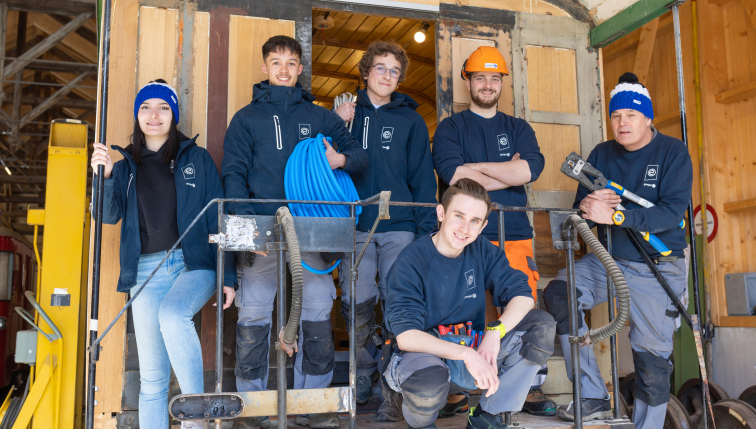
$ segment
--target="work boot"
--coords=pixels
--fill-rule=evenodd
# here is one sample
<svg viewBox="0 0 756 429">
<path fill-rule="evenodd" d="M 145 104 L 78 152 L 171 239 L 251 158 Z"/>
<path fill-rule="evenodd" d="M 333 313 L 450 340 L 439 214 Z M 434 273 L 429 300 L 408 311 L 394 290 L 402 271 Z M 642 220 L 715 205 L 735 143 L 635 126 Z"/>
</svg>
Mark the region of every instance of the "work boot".
<svg viewBox="0 0 756 429">
<path fill-rule="evenodd" d="M 611 406 L 611 402 L 609 398 L 603 399 L 582 399 L 582 420 L 587 421 L 611 418 L 613 415 Z M 570 404 L 565 406 L 559 406 L 557 415 L 561 419 L 570 421 L 574 421 L 574 405 L 572 401 Z"/>
<path fill-rule="evenodd" d="M 500 415 L 494 415 L 484 411 L 479 407 L 472 407 L 468 415 L 468 421 L 466 429 L 508 429 L 508 427 L 505 423 L 503 417 Z"/>
<path fill-rule="evenodd" d="M 392 390 L 382 378 L 380 381 L 381 392 L 383 400 L 378 409 L 376 421 L 379 422 L 395 422 L 403 420 L 403 416 L 401 408 L 401 394 Z"/>
<path fill-rule="evenodd" d="M 334 429 L 339 427 L 338 415 L 335 413 L 324 413 L 322 414 L 313 414 L 298 416 L 294 419 L 296 424 L 302 426 L 307 426 L 311 428 L 321 428 Z"/>
<path fill-rule="evenodd" d="M 233 429 L 266 429 L 271 427 L 271 422 L 268 416 L 264 417 L 247 417 L 237 418 L 234 423 Z"/>
<path fill-rule="evenodd" d="M 358 376 L 356 382 L 356 402 L 359 404 L 364 404 L 368 402 L 371 396 L 372 390 L 372 385 L 371 378 L 367 376 Z"/>
<path fill-rule="evenodd" d="M 557 410 L 555 402 L 551 400 L 543 394 L 543 391 L 538 386 L 530 389 L 529 393 L 523 406 L 523 411 L 527 412 L 533 415 L 540 416 L 556 416 Z"/>
<path fill-rule="evenodd" d="M 453 417 L 455 414 L 468 412 L 468 406 L 469 400 L 467 396 L 463 394 L 458 394 L 454 395 L 450 394 L 447 397 L 447 403 L 439 412 L 438 418 L 446 418 Z"/>
</svg>

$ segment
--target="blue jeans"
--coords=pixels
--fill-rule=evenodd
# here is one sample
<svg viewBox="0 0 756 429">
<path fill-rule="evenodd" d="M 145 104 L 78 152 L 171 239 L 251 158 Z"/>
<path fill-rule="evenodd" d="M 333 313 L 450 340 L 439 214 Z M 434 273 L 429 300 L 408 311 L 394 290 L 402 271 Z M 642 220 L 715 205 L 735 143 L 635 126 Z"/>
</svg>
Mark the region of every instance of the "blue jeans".
<svg viewBox="0 0 756 429">
<path fill-rule="evenodd" d="M 201 345 L 192 320 L 195 313 L 200 310 L 215 292 L 216 272 L 208 270 L 188 270 L 185 266 L 182 249 L 177 249 L 169 257 L 134 301 L 132 305 L 133 319 L 138 350 L 141 385 L 139 400 L 139 411 L 140 427 L 147 429 L 169 429 L 168 396 L 172 365 L 183 394 L 204 393 Z M 143 255 L 139 258 L 136 286 L 130 293 L 134 294 L 168 252 Z"/>
</svg>

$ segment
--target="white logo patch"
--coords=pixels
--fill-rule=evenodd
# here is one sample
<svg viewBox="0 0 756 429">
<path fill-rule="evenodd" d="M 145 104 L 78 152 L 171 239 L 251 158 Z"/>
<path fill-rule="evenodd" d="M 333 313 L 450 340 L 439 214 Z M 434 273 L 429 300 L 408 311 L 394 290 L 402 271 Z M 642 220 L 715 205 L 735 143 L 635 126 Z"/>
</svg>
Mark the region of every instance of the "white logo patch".
<svg viewBox="0 0 756 429">
<path fill-rule="evenodd" d="M 394 128 L 392 127 L 383 127 L 382 131 L 381 132 L 381 143 L 387 144 L 391 142 L 393 136 Z"/>
<path fill-rule="evenodd" d="M 306 139 L 311 137 L 311 129 L 310 124 L 299 124 L 299 139 L 301 140 Z"/>
<path fill-rule="evenodd" d="M 464 273 L 467 284 L 467 291 L 469 291 L 475 288 L 475 281 L 474 270 L 470 270 Z"/>
<path fill-rule="evenodd" d="M 506 134 L 501 134 L 497 136 L 497 141 L 499 148 L 500 151 L 504 150 L 508 150 L 510 148 L 510 144 L 508 140 L 508 138 Z"/>
<path fill-rule="evenodd" d="M 182 168 L 182 173 L 183 175 L 185 180 L 188 180 L 195 179 L 195 176 L 196 172 L 194 167 L 191 163 Z"/>
<path fill-rule="evenodd" d="M 658 165 L 648 165 L 646 171 L 645 178 L 644 176 L 644 181 L 657 181 L 658 176 L 659 174 L 659 170 Z"/>
<path fill-rule="evenodd" d="M 471 298 L 475 299 L 477 296 L 478 295 L 474 293 L 474 294 L 469 295 L 465 296 L 465 298 L 463 299 Z"/>
<path fill-rule="evenodd" d="M 638 100 L 633 100 L 634 103 L 640 105 L 642 104 L 642 102 Z"/>
<path fill-rule="evenodd" d="M 175 96 L 171 95 L 171 98 L 174 103 L 177 103 L 177 100 Z"/>
<path fill-rule="evenodd" d="M 484 68 L 491 68 L 495 69 L 499 67 L 498 66 L 497 63 L 485 63 Z"/>
</svg>

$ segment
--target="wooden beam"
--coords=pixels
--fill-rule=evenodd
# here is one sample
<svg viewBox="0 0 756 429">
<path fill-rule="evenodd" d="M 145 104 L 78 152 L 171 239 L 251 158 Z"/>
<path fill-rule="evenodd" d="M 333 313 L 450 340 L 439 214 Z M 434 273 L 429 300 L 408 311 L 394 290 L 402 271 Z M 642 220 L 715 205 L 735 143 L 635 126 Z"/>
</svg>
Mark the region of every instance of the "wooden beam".
<svg viewBox="0 0 756 429">
<path fill-rule="evenodd" d="M 590 30 L 590 44 L 594 47 L 604 47 L 618 40 L 623 36 L 632 32 L 645 24 L 667 12 L 666 6 L 672 2 L 672 0 L 640 0 L 633 4 L 612 17 Z"/>
<path fill-rule="evenodd" d="M 756 28 L 756 0 L 741 0 L 744 7 L 747 15 L 750 20 L 752 25 Z"/>
<path fill-rule="evenodd" d="M 85 79 L 89 77 L 89 73 L 82 73 L 54 94 L 25 114 L 20 120 L 21 122 L 20 127 L 24 126 L 35 119 L 41 114 L 51 107 L 55 105 L 57 101 L 61 99 L 69 93 L 80 83 Z"/>
<path fill-rule="evenodd" d="M 58 61 L 35 59 L 23 68 L 28 70 L 45 71 L 51 71 L 75 73 L 87 72 L 96 73 L 98 68 L 98 64 L 90 63 L 84 63 L 64 61 Z"/>
<path fill-rule="evenodd" d="M 0 203 L 21 204 L 35 204 L 44 205 L 45 199 L 44 197 L 24 196 L 0 196 Z"/>
<path fill-rule="evenodd" d="M 96 101 L 85 100 L 75 99 L 59 99 L 55 104 L 55 106 L 62 107 L 84 109 L 88 109 L 96 107 Z M 46 100 L 46 97 L 25 96 L 21 98 L 21 105 L 36 105 L 41 103 Z"/>
<path fill-rule="evenodd" d="M 8 17 L 7 19 L 8 8 L 7 4 L 0 4 L 0 48 L 3 50 L 0 53 L 0 76 L 2 76 L 4 67 L 5 60 L 7 27 L 8 27 Z M 0 106 L 4 100 L 5 96 L 2 84 L 0 84 Z"/>
<path fill-rule="evenodd" d="M 347 81 L 358 82 L 362 80 L 361 77 L 350 74 L 316 69 L 312 69 L 312 75 L 342 80 L 343 81 Z M 435 97 L 429 96 L 425 94 L 405 87 L 399 86 L 396 91 L 402 93 L 409 95 L 417 100 L 421 100 L 435 108 L 436 104 Z"/>
<path fill-rule="evenodd" d="M 711 4 L 718 5 L 723 5 L 729 2 L 731 0 L 709 0 L 707 1 Z"/>
<path fill-rule="evenodd" d="M 10 183 L 15 184 L 42 184 L 46 183 L 46 176 L 29 176 L 11 175 L 7 175 L 4 171 L 0 170 L 0 184 Z"/>
<path fill-rule="evenodd" d="M 96 8 L 95 4 L 76 1 L 64 0 L 0 0 L 0 3 L 7 4 L 10 9 L 15 10 L 40 13 L 55 14 L 73 16 L 86 12 L 94 13 Z"/>
<path fill-rule="evenodd" d="M 59 51 L 67 56 L 72 60 L 84 63 L 98 63 L 98 50 L 96 44 L 83 37 L 75 32 L 73 32 L 61 40 L 55 47 Z M 50 35 L 57 31 L 63 26 L 59 21 L 48 15 L 38 14 L 34 14 L 30 22 L 40 33 Z"/>
<path fill-rule="evenodd" d="M 75 18 L 52 33 L 40 43 L 36 45 L 16 59 L 14 62 L 5 67 L 2 78 L 6 81 L 17 72 L 22 70 L 29 63 L 47 51 L 64 38 L 73 32 L 83 24 L 88 19 L 94 14 L 91 12 L 86 12 L 79 15 Z"/>
<path fill-rule="evenodd" d="M 755 81 L 721 92 L 715 95 L 715 101 L 718 103 L 729 104 L 744 100 L 756 95 L 756 81 Z"/>
<path fill-rule="evenodd" d="M 312 45 L 320 45 L 341 48 L 352 49 L 360 51 L 366 51 L 368 45 L 360 43 L 350 42 L 344 42 L 332 39 L 316 39 L 312 38 Z M 411 63 L 423 64 L 432 68 L 436 69 L 435 58 L 427 58 L 412 54 L 407 54 Z"/>
<path fill-rule="evenodd" d="M 740 201 L 729 202 L 724 204 L 724 211 L 727 213 L 736 213 L 756 209 L 756 198 L 750 198 L 752 199 L 738 200 Z"/>
<path fill-rule="evenodd" d="M 638 44 L 633 71 L 637 76 L 640 82 L 647 83 L 647 78 L 650 65 L 653 55 L 653 51 L 659 22 L 659 18 L 657 18 L 641 26 Z"/>
<path fill-rule="evenodd" d="M 653 121 L 654 126 L 658 129 L 677 123 L 679 123 L 680 118 L 679 111 L 674 111 L 668 113 L 656 115 Z"/>
</svg>

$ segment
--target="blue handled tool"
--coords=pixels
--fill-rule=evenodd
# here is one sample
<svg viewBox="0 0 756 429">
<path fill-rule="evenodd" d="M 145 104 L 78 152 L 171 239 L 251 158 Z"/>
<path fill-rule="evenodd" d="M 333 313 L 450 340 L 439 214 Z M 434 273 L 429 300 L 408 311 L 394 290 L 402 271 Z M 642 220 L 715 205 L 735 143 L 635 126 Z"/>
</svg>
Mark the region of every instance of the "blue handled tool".
<svg viewBox="0 0 756 429">
<path fill-rule="evenodd" d="M 615 182 L 609 180 L 605 188 L 615 191 L 620 197 L 623 197 L 643 207 L 648 208 L 654 207 L 656 205 L 649 201 L 631 192 Z M 685 218 L 679 224 L 680 229 L 685 227 Z"/>
<path fill-rule="evenodd" d="M 576 180 L 587 188 L 592 191 L 608 188 L 613 190 L 621 196 L 629 199 L 637 204 L 647 208 L 654 207 L 652 203 L 626 190 L 622 187 L 614 182 L 610 182 L 604 177 L 602 173 L 590 165 L 576 153 L 572 152 L 566 159 L 562 165 L 560 170 L 567 176 Z M 653 234 L 643 231 L 639 231 L 645 240 L 657 251 L 663 256 L 667 256 L 672 253 L 664 243 Z M 626 209 L 620 204 L 615 208 L 621 211 Z"/>
</svg>

